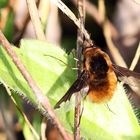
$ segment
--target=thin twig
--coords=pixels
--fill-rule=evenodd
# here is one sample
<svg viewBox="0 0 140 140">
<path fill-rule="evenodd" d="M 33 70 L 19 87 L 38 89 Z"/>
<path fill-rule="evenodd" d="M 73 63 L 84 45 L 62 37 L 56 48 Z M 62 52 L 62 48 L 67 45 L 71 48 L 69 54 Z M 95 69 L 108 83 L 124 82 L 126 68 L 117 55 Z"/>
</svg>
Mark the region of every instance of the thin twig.
<svg viewBox="0 0 140 140">
<path fill-rule="evenodd" d="M 105 5 L 104 0 L 99 0 L 98 3 L 98 7 L 100 8 L 98 8 L 100 20 L 101 20 L 101 25 L 105 20 L 105 13 L 106 15 L 105 10 Z"/>
<path fill-rule="evenodd" d="M 102 19 L 101 18 L 98 10 L 94 4 L 87 0 L 85 2 L 85 7 L 86 13 L 90 15 L 93 19 L 93 21 L 94 19 L 96 23 L 100 26 L 102 26 Z M 105 19 L 108 21 L 111 32 L 111 35 L 113 39 L 117 39 L 119 35 L 118 31 L 116 29 L 113 24 L 108 20 L 110 19 Z M 76 1 L 77 0 L 72 0 L 72 1 L 74 4 L 75 6 L 77 4 Z"/>
<path fill-rule="evenodd" d="M 11 115 L 9 111 L 8 114 L 6 108 L 5 110 L 5 105 L 7 105 L 7 103 L 3 100 L 1 98 L 0 107 L 0 118 L 3 120 L 1 120 L 3 123 L 4 129 L 7 136 L 7 139 L 11 140 L 15 140 L 16 138 L 13 127 L 13 122 L 12 124 L 11 116 L 10 118 L 7 116 Z"/>
<path fill-rule="evenodd" d="M 132 0 L 133 2 L 139 5 L 140 5 L 140 1 L 138 0 Z"/>
<path fill-rule="evenodd" d="M 36 5 L 35 0 L 26 0 L 29 11 L 30 16 L 33 24 L 34 28 L 37 38 L 37 39 L 41 40 L 45 40 L 45 35 L 43 31 L 41 23 L 39 17 L 38 11 Z"/>
<path fill-rule="evenodd" d="M 33 127 L 29 121 L 27 117 L 22 110 L 18 105 L 16 101 L 12 95 L 12 94 L 8 87 L 4 81 L 2 81 L 2 83 L 4 86 L 8 94 L 13 102 L 20 113 L 29 127 L 31 130 L 36 139 L 39 140 L 40 139 L 39 136 L 36 131 Z"/>
<path fill-rule="evenodd" d="M 58 129 L 58 130 L 63 138 L 66 140 L 70 140 L 69 136 L 68 136 L 57 117 L 56 117 L 55 113 L 50 104 L 48 98 L 44 95 L 43 94 L 39 87 L 37 86 L 35 82 L 32 78 L 31 75 L 30 75 L 21 61 L 17 56 L 15 52 L 13 50 L 10 44 L 5 37 L 1 31 L 0 29 L 0 42 L 5 50 L 11 58 L 16 66 L 19 70 L 29 85 L 36 96 L 38 100 L 43 106 L 48 113 L 48 117 L 54 121 L 54 123 Z"/>
<path fill-rule="evenodd" d="M 19 43 L 25 32 L 27 28 L 27 26 L 30 20 L 30 16 L 28 11 L 26 15 L 26 16 L 22 24 L 23 24 L 23 25 L 20 30 L 18 28 L 18 32 L 14 37 L 12 41 L 14 44 L 19 44 Z M 38 0 L 36 4 L 38 8 L 39 2 L 39 0 Z"/>
<path fill-rule="evenodd" d="M 53 3 L 48 0 L 49 1 L 45 1 L 49 3 L 47 5 L 49 5 L 50 6 L 49 13 L 47 21 L 47 25 L 45 29 L 46 35 L 46 37 L 47 41 L 57 45 L 60 46 L 61 30 L 59 19 L 58 11 L 58 7 Z M 46 10 L 46 5 L 45 7 Z"/>
<path fill-rule="evenodd" d="M 108 21 L 106 19 L 105 14 L 106 16 L 105 7 L 105 1 L 103 0 L 99 0 L 99 9 L 102 9 L 99 11 L 103 21 L 102 20 L 102 25 L 103 31 L 107 45 L 109 48 L 113 58 L 116 64 L 120 65 L 127 68 L 127 66 L 124 60 L 119 52 L 119 51 L 115 45 L 114 44 L 111 37 L 111 32 Z"/>
<path fill-rule="evenodd" d="M 43 117 L 41 124 L 41 140 L 47 140 L 46 135 L 47 123 L 46 119 L 44 118 Z"/>
<path fill-rule="evenodd" d="M 20 31 L 15 35 L 12 42 L 15 44 L 19 44 L 20 41 L 24 34 L 28 24 L 30 20 L 29 13 L 24 21 L 23 25 L 24 25 Z"/>
<path fill-rule="evenodd" d="M 132 70 L 134 70 L 139 60 L 140 56 L 140 43 L 139 43 L 136 53 L 131 64 L 129 69 Z"/>
<path fill-rule="evenodd" d="M 81 27 L 80 22 L 71 10 L 60 0 L 50 0 L 54 2 L 54 4 L 56 4 L 62 12 L 64 12 L 75 24 L 78 28 L 82 30 L 84 35 L 87 40 L 91 39 L 90 38 L 90 36 L 87 31 L 84 27 L 83 24 L 81 28 L 80 25 Z"/>
<path fill-rule="evenodd" d="M 140 56 L 140 42 L 138 46 L 138 47 L 132 62 L 129 68 L 129 70 L 132 70 L 132 72 L 135 68 L 139 60 Z M 139 82 L 132 77 L 129 78 L 129 79 L 131 82 L 131 84 L 130 84 L 129 85 L 134 92 L 138 95 L 140 95 L 139 92 L 139 88 L 137 88 L 139 84 Z M 138 85 L 135 87 L 136 86 L 131 86 L 132 83 L 132 85 Z"/>
<path fill-rule="evenodd" d="M 127 65 L 124 60 L 116 46 L 114 44 L 111 38 L 111 32 L 107 21 L 106 21 L 103 26 L 104 34 L 107 45 L 109 49 L 116 64 L 127 68 Z"/>
<path fill-rule="evenodd" d="M 125 62 L 120 54 L 118 50 L 113 43 L 111 36 L 110 25 L 108 22 L 108 20 L 103 21 L 105 22 L 102 21 L 102 23 L 105 23 L 102 26 L 103 28 L 106 41 L 111 52 L 115 62 L 116 62 L 116 64 L 126 67 L 127 67 L 127 66 Z M 69 8 L 60 0 L 52 0 L 59 8 L 62 12 L 63 12 L 76 24 L 79 29 L 80 29 L 80 22 Z M 90 40 L 90 36 L 84 27 L 83 25 L 81 29 L 82 31 L 83 29 L 83 33 L 86 39 L 89 40 Z M 105 12 L 104 10 L 103 12 Z"/>
<path fill-rule="evenodd" d="M 80 61 L 77 61 L 78 74 L 78 78 L 79 76 L 81 72 L 80 73 L 81 63 L 81 59 L 82 47 L 84 36 L 82 30 L 82 27 L 84 27 L 84 17 L 85 13 L 84 0 L 77 0 L 78 8 L 78 13 L 79 11 L 78 18 L 79 16 L 80 26 L 81 27 L 79 30 L 78 28 L 77 41 L 77 59 Z M 80 140 L 80 120 L 81 116 L 80 118 L 81 112 L 81 104 L 80 100 L 81 98 L 80 93 L 79 91 L 76 95 L 75 100 L 75 105 L 76 103 L 75 110 L 75 119 L 74 126 L 75 124 L 74 129 L 74 140 Z"/>
</svg>

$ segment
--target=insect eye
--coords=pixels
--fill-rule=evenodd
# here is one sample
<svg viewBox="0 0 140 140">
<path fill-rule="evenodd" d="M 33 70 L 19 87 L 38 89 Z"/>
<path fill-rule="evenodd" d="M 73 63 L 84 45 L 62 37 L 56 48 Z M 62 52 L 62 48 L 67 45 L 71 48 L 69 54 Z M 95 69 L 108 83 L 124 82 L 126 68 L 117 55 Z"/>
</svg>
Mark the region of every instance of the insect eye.
<svg viewBox="0 0 140 140">
<path fill-rule="evenodd" d="M 106 61 L 103 56 L 99 55 L 98 55 L 96 56 L 95 56 L 91 58 L 90 67 L 90 71 L 93 73 L 99 74 L 103 74 L 107 72 L 109 68 Z"/>
</svg>

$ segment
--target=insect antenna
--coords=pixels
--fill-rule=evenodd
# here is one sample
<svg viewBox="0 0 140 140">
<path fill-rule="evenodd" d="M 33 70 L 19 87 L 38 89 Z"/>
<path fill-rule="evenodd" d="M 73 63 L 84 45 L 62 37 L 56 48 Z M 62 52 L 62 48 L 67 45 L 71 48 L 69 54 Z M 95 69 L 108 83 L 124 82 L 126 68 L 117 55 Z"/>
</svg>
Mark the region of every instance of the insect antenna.
<svg viewBox="0 0 140 140">
<path fill-rule="evenodd" d="M 109 111 L 115 115 L 117 114 L 113 111 L 111 109 L 108 104 L 109 103 L 106 103 L 106 107 L 110 110 Z"/>
<path fill-rule="evenodd" d="M 79 70 L 77 68 L 73 68 L 73 67 L 67 64 L 67 63 L 60 59 L 54 56 L 48 54 L 44 54 L 44 56 L 47 56 L 55 59 L 59 61 L 65 65 L 65 66 L 69 67 L 73 70 Z M 78 61 L 75 57 L 74 60 Z"/>
</svg>

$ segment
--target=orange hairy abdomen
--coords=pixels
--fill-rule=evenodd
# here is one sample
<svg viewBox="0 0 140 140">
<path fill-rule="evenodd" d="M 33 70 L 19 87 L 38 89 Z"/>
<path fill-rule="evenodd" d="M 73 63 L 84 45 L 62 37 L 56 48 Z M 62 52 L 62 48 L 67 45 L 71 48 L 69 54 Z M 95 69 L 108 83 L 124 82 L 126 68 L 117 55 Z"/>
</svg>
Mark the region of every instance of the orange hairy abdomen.
<svg viewBox="0 0 140 140">
<path fill-rule="evenodd" d="M 96 103 L 100 103 L 109 101 L 112 97 L 115 91 L 117 84 L 117 79 L 115 74 L 113 71 L 108 73 L 106 79 L 107 77 L 107 82 L 101 85 L 95 86 L 94 87 L 89 85 L 89 89 L 88 94 L 90 98 L 90 100 Z"/>
</svg>

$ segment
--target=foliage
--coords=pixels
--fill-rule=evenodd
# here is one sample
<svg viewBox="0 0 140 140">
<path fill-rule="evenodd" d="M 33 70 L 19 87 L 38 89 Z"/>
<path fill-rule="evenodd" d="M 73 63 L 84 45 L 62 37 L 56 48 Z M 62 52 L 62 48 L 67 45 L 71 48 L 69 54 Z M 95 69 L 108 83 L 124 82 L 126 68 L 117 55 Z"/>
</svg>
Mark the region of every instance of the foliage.
<svg viewBox="0 0 140 140">
<path fill-rule="evenodd" d="M 17 48 L 13 47 L 17 54 L 20 58 L 27 69 L 43 92 L 49 99 L 52 105 L 53 106 L 64 94 L 76 78 L 76 71 L 72 70 L 71 68 L 75 67 L 75 61 L 72 54 L 68 55 L 65 52 L 65 51 L 51 44 L 45 42 L 34 40 L 22 40 L 21 44 L 21 48 Z M 108 104 L 109 108 L 104 104 L 94 104 L 90 102 L 88 98 L 84 101 L 84 110 L 82 115 L 81 124 L 81 136 L 87 139 L 106 140 L 136 140 L 140 139 L 140 128 L 131 106 L 125 94 L 125 92 L 121 84 L 118 84 L 115 94 L 113 98 Z M 40 112 L 44 112 L 44 109 L 40 106 L 38 101 L 25 80 L 24 79 L 2 47 L 0 47 L 0 81 L 6 83 L 13 92 L 14 96 L 20 95 L 21 96 L 28 99 L 32 103 L 34 107 L 38 108 Z M 73 127 L 74 113 L 74 95 L 70 102 L 64 103 L 62 104 L 61 108 L 56 110 L 57 115 L 67 130 L 71 133 L 73 133 L 74 125 Z M 37 122 L 35 118 L 33 124 L 34 122 L 36 128 L 40 128 L 40 123 Z M 29 130 L 24 127 L 24 132 Z M 40 121 L 40 118 L 36 119 Z"/>
</svg>

